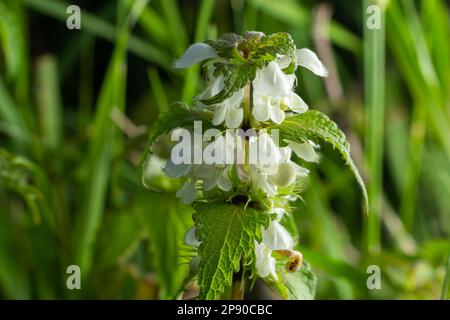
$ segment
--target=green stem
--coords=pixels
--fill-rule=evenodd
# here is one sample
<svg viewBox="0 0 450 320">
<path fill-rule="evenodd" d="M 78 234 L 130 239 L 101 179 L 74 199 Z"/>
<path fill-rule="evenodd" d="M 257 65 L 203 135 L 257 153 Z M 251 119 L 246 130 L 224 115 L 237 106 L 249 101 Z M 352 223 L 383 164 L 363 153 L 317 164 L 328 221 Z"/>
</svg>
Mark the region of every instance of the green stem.
<svg viewBox="0 0 450 320">
<path fill-rule="evenodd" d="M 248 81 L 248 82 L 245 88 L 245 94 L 243 104 L 243 113 L 244 111 L 243 120 L 243 126 L 244 130 L 249 129 L 250 127 L 250 121 L 252 105 L 251 92 L 251 81 Z"/>
<path fill-rule="evenodd" d="M 245 278 L 241 272 L 239 272 L 233 274 L 233 279 L 232 288 L 231 299 L 234 300 L 244 300 L 245 286 Z"/>
</svg>

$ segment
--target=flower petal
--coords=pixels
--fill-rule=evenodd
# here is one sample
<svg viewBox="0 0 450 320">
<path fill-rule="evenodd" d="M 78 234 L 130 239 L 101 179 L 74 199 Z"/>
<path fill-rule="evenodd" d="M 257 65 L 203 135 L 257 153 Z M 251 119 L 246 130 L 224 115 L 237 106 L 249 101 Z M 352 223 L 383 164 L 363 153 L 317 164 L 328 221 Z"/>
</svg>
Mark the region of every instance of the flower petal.
<svg viewBox="0 0 450 320">
<path fill-rule="evenodd" d="M 210 46 L 204 43 L 195 43 L 190 46 L 184 53 L 180 59 L 175 62 L 174 67 L 177 68 L 186 68 L 192 65 L 207 59 L 212 58 L 217 56 L 216 51 Z"/>
<path fill-rule="evenodd" d="M 309 49 L 305 48 L 302 48 L 297 50 L 297 64 L 308 69 L 318 76 L 325 77 L 328 75 L 328 71 L 322 63 L 314 52 Z"/>
<path fill-rule="evenodd" d="M 263 103 L 257 104 L 255 104 L 253 108 L 252 113 L 254 117 L 257 121 L 265 121 L 269 120 L 270 115 L 269 114 L 270 103 L 269 99 L 263 99 Z"/>
<path fill-rule="evenodd" d="M 297 156 L 303 159 L 308 162 L 319 162 L 319 155 L 316 153 L 315 148 L 315 144 L 312 144 L 314 143 L 308 141 L 303 143 L 297 143 L 293 141 L 287 140 L 285 140 L 289 147 L 294 151 Z"/>
<path fill-rule="evenodd" d="M 296 176 L 295 168 L 290 164 L 292 163 L 281 163 L 278 167 L 277 173 L 271 176 L 270 175 L 270 180 L 275 184 L 280 187 L 285 187 L 290 185 L 295 182 Z"/>
<path fill-rule="evenodd" d="M 280 223 L 276 221 L 272 221 L 269 226 L 266 230 L 262 229 L 262 234 L 263 244 L 269 248 L 273 250 L 279 250 L 292 249 L 294 244 L 292 238 L 288 232 Z"/>
<path fill-rule="evenodd" d="M 272 106 L 274 107 L 270 107 L 269 111 L 271 120 L 275 123 L 278 124 L 282 123 L 285 118 L 285 112 L 278 107 L 280 106 Z"/>
<path fill-rule="evenodd" d="M 229 178 L 228 170 L 226 169 L 224 169 L 218 177 L 217 182 L 217 184 L 218 188 L 224 191 L 228 191 L 231 190 L 232 186 L 232 184 Z"/>
<path fill-rule="evenodd" d="M 240 126 L 243 120 L 243 109 L 239 107 L 238 108 L 234 107 L 230 107 L 227 115 L 225 121 L 225 123 L 228 128 L 233 128 L 231 129 L 237 128 Z"/>
<path fill-rule="evenodd" d="M 176 194 L 177 197 L 182 199 L 183 203 L 187 204 L 191 204 L 196 198 L 197 194 L 197 191 L 195 187 L 195 182 L 186 182 L 182 187 L 182 188 L 177 191 Z"/>
<path fill-rule="evenodd" d="M 287 102 L 289 109 L 296 113 L 300 114 L 306 112 L 308 109 L 308 105 L 301 99 L 302 98 L 295 93 L 293 91 L 287 98 Z"/>
<path fill-rule="evenodd" d="M 268 277 L 271 273 L 272 265 L 271 259 L 273 259 L 271 256 L 271 251 L 264 244 L 260 244 L 256 241 L 254 242 L 255 248 L 255 264 L 256 272 L 260 277 L 264 278 Z"/>
<path fill-rule="evenodd" d="M 228 111 L 228 107 L 223 105 L 219 105 L 215 108 L 212 123 L 215 126 L 219 125 L 224 122 Z"/>
<path fill-rule="evenodd" d="M 169 160 L 163 170 L 169 177 L 174 178 L 178 178 L 184 176 L 188 173 L 192 166 L 192 164 L 175 164 L 170 160 Z"/>
<path fill-rule="evenodd" d="M 185 234 L 184 239 L 184 243 L 187 245 L 198 247 L 201 243 L 202 242 L 198 240 L 195 234 L 196 230 L 196 227 L 191 227 Z"/>
</svg>

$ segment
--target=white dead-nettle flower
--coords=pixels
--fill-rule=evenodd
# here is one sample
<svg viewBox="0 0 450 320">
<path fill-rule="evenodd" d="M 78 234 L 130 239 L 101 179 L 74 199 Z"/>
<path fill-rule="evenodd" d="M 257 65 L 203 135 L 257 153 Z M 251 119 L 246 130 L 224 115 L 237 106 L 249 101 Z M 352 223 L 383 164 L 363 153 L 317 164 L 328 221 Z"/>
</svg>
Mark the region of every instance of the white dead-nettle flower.
<svg viewBox="0 0 450 320">
<path fill-rule="evenodd" d="M 201 243 L 197 238 L 195 234 L 197 229 L 195 228 L 197 227 L 191 227 L 185 234 L 184 239 L 184 243 L 187 245 L 191 246 L 196 247 L 200 246 Z"/>
<path fill-rule="evenodd" d="M 284 74 L 283 69 L 289 66 L 290 61 L 285 55 L 276 61 L 269 62 L 268 66 L 258 71 L 253 82 L 254 91 L 253 96 L 254 102 L 253 115 L 257 121 L 266 121 L 270 120 L 278 124 L 282 123 L 285 117 L 285 108 L 299 114 L 306 112 L 308 108 L 307 104 L 293 91 L 296 80 L 295 74 Z M 315 53 L 306 48 L 297 50 L 297 64 L 310 70 L 317 75 L 323 77 L 327 76 L 327 71 Z"/>
<path fill-rule="evenodd" d="M 262 69 L 257 71 L 255 79 L 253 81 L 253 102 L 254 104 L 252 114 L 255 119 L 262 122 L 270 120 L 279 125 L 285 118 L 285 109 L 300 114 L 306 112 L 308 108 L 307 104 L 293 91 L 296 80 L 295 74 L 285 74 L 283 69 L 289 66 L 290 62 L 289 58 L 285 56 L 281 56 L 275 61 L 270 62 L 267 66 Z M 219 103 L 214 105 L 214 112 L 213 125 L 219 125 L 223 123 L 229 128 L 238 128 L 242 124 L 243 118 L 243 109 L 241 105 L 245 95 L 244 87 L 236 92 L 230 97 Z M 210 46 L 203 43 L 198 43 L 190 46 L 179 60 L 175 63 L 175 67 L 180 68 L 184 68 L 207 59 L 217 58 L 217 52 Z M 297 58 L 296 64 L 310 70 L 317 75 L 323 77 L 327 76 L 328 72 L 314 52 L 305 48 L 296 51 Z M 211 98 L 221 91 L 224 87 L 224 75 L 214 77 L 213 72 L 209 72 L 210 78 L 208 87 L 197 98 L 199 100 Z M 211 65 L 209 71 L 215 69 Z"/>
<path fill-rule="evenodd" d="M 256 138 L 250 140 L 250 148 L 252 151 L 252 145 L 258 145 L 259 149 L 258 151 L 259 155 L 267 155 L 271 162 L 261 161 L 254 164 L 250 164 L 250 180 L 252 184 L 252 190 L 255 195 L 260 189 L 270 197 L 277 195 L 277 187 L 285 187 L 289 186 L 295 182 L 297 177 L 306 177 L 309 172 L 308 170 L 291 161 L 291 151 L 290 147 L 278 147 L 270 136 L 270 135 L 263 133 Z M 261 145 L 265 149 L 261 150 Z"/>
<path fill-rule="evenodd" d="M 186 68 L 198 63 L 204 60 L 212 58 L 217 57 L 217 53 L 212 47 L 207 44 L 203 43 L 195 43 L 190 46 L 184 53 L 180 59 L 175 62 L 174 67 L 177 68 Z"/>
<path fill-rule="evenodd" d="M 272 250 L 292 250 L 294 245 L 293 240 L 289 233 L 278 221 L 274 220 L 270 224 L 268 228 L 262 230 L 262 243 L 255 242 L 255 259 L 256 257 L 255 265 L 257 274 L 261 277 L 264 278 L 271 276 L 275 281 L 277 280 L 276 267 L 276 260 L 272 256 Z"/>
<path fill-rule="evenodd" d="M 216 126 L 221 124 L 225 122 L 226 127 L 231 128 L 239 128 L 242 123 L 243 119 L 243 108 L 240 106 L 244 98 L 245 92 L 244 87 L 236 92 L 230 97 L 219 103 L 214 105 L 214 116 L 212 122 L 212 124 Z M 224 75 L 220 75 L 212 79 L 211 80 L 206 90 L 197 97 L 199 100 L 203 99 L 207 99 L 212 97 L 219 93 L 224 87 Z"/>
</svg>

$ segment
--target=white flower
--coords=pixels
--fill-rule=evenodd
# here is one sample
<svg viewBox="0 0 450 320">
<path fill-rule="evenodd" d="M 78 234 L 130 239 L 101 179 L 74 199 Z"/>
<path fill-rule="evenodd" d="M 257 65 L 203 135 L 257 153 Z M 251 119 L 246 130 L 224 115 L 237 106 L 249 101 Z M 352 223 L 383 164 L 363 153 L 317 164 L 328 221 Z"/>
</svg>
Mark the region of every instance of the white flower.
<svg viewBox="0 0 450 320">
<path fill-rule="evenodd" d="M 254 106 L 253 107 L 253 115 L 256 120 L 261 121 L 266 121 L 270 120 L 278 124 L 282 122 L 285 117 L 285 113 L 282 109 L 282 107 L 286 107 L 294 112 L 299 113 L 305 112 L 308 108 L 306 104 L 292 89 L 296 78 L 294 74 L 286 75 L 282 70 L 278 62 L 272 61 L 264 68 L 257 72 L 253 85 L 254 90 L 253 97 Z"/>
<path fill-rule="evenodd" d="M 225 125 L 229 128 L 238 128 L 241 124 L 243 120 L 243 109 L 241 106 L 245 93 L 245 89 L 243 88 L 236 92 L 230 97 L 219 103 L 214 105 L 214 116 L 212 122 L 212 124 L 216 126 L 221 124 L 225 121 Z M 212 79 L 205 91 L 198 96 L 197 99 L 207 99 L 212 97 L 219 93 L 224 87 L 224 75 L 220 75 Z"/>
<path fill-rule="evenodd" d="M 328 75 L 328 71 L 327 70 L 314 52 L 309 49 L 305 48 L 301 48 L 303 49 L 298 49 L 296 53 L 297 59 L 297 65 L 299 65 L 310 70 L 311 71 L 315 74 L 322 77 L 326 77 Z"/>
<path fill-rule="evenodd" d="M 271 275 L 275 281 L 277 281 L 276 266 L 276 260 L 271 255 L 271 250 L 263 244 L 259 244 L 256 240 L 254 243 L 255 249 L 255 256 L 256 260 L 255 263 L 256 272 L 261 278 L 265 278 Z"/>
<path fill-rule="evenodd" d="M 229 175 L 230 166 L 226 165 L 203 165 L 201 169 L 198 172 L 198 178 L 203 180 L 203 187 L 206 192 L 212 189 L 217 186 L 220 189 L 224 191 L 228 191 L 232 189 L 232 184 L 230 180 Z"/>
<path fill-rule="evenodd" d="M 263 244 L 272 250 L 292 250 L 294 245 L 292 238 L 288 232 L 278 221 L 274 220 L 270 224 L 268 228 L 264 230 L 262 230 L 262 234 Z"/>
<path fill-rule="evenodd" d="M 195 43 L 190 46 L 184 53 L 182 56 L 174 65 L 175 68 L 185 68 L 189 67 L 194 64 L 198 63 L 204 60 L 216 57 L 217 55 L 216 51 L 210 46 L 204 43 Z"/>
<path fill-rule="evenodd" d="M 163 170 L 167 175 L 168 176 L 172 178 L 177 178 L 181 177 L 186 176 L 191 169 L 193 165 L 191 164 L 186 164 L 180 163 L 182 164 L 176 164 L 171 161 L 173 160 L 169 160 L 166 165 L 163 169 Z"/>
<path fill-rule="evenodd" d="M 200 246 L 201 242 L 201 241 L 198 240 L 195 234 L 196 230 L 196 227 L 191 227 L 185 234 L 184 239 L 184 243 L 187 245 L 196 247 Z"/>
<path fill-rule="evenodd" d="M 258 146 L 258 162 L 250 164 L 250 175 L 252 186 L 252 193 L 257 194 L 258 190 L 261 190 L 270 197 L 276 195 L 278 187 L 286 187 L 294 183 L 295 183 L 297 177 L 306 177 L 309 171 L 290 160 L 292 151 L 290 147 L 285 147 L 281 148 L 276 145 L 268 134 L 264 133 L 255 138 L 250 139 L 250 159 L 253 159 L 255 146 Z M 261 161 L 261 156 L 266 156 L 269 155 L 270 162 L 265 161 Z"/>
<path fill-rule="evenodd" d="M 311 141 L 309 140 L 303 143 L 298 143 L 285 139 L 287 140 L 284 140 L 296 155 L 304 160 L 308 162 L 319 162 L 319 156 L 316 152 L 315 149 L 319 147 Z"/>
<path fill-rule="evenodd" d="M 257 243 L 255 240 L 255 254 L 256 262 L 255 260 L 256 273 L 263 278 L 270 276 L 276 281 L 277 280 L 276 267 L 276 260 L 271 255 L 273 250 L 292 250 L 294 245 L 293 239 L 285 228 L 277 221 L 272 221 L 267 230 L 262 230 L 262 243 Z"/>
<path fill-rule="evenodd" d="M 192 181 L 186 182 L 185 182 L 183 186 L 176 192 L 176 197 L 181 198 L 184 204 L 191 204 L 196 199 L 197 195 L 197 191 L 195 187 L 195 181 L 190 180 Z"/>
</svg>

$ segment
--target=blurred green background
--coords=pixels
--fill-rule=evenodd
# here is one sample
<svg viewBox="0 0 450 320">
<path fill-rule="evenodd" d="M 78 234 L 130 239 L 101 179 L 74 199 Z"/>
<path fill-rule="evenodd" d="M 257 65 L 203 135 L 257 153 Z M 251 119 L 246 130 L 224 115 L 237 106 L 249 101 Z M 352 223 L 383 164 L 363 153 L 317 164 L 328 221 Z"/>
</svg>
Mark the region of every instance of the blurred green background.
<svg viewBox="0 0 450 320">
<path fill-rule="evenodd" d="M 109 298 L 165 299 L 174 297 L 188 271 L 187 258 L 192 254 L 182 243 L 183 233 L 190 227 L 191 211 L 176 201 L 173 195 L 152 193 L 142 187 L 139 175 L 140 162 L 152 123 L 173 101 L 182 100 L 188 103 L 203 86 L 200 67 L 183 71 L 173 70 L 172 63 L 191 43 L 215 38 L 227 32 L 261 31 L 268 33 L 283 31 L 291 33 L 298 47 L 308 47 L 316 51 L 331 72 L 324 81 L 303 70 L 298 71 L 298 92 L 311 107 L 327 113 L 345 132 L 352 146 L 352 155 L 363 174 L 369 190 L 370 214 L 367 218 L 361 211 L 359 190 L 350 173 L 343 169 L 341 161 L 324 147 L 320 164 L 314 168 L 294 214 L 300 233 L 299 249 L 318 274 L 318 299 L 431 299 L 448 298 L 450 233 L 450 44 L 449 5 L 443 0 L 342 1 L 250 0 L 217 1 L 211 0 L 163 0 L 71 1 L 81 8 L 81 30 L 69 30 L 66 25 L 68 3 L 57 0 L 0 0 L 0 299 Z M 68 290 L 66 268 L 73 264 L 81 266 L 82 290 Z M 366 285 L 368 265 L 379 265 L 383 284 L 380 290 L 369 290 Z M 373 30 L 366 27 L 369 6 L 375 2 L 381 10 L 381 28 Z"/>
</svg>

